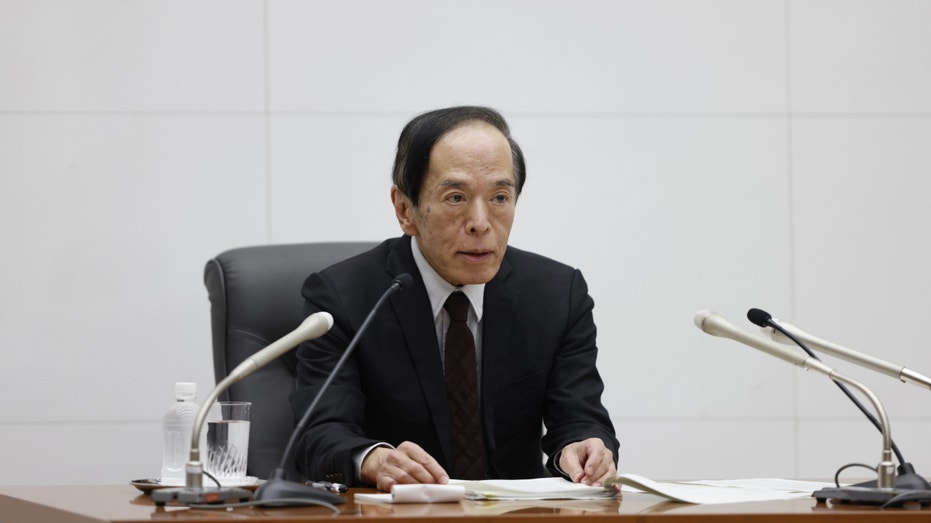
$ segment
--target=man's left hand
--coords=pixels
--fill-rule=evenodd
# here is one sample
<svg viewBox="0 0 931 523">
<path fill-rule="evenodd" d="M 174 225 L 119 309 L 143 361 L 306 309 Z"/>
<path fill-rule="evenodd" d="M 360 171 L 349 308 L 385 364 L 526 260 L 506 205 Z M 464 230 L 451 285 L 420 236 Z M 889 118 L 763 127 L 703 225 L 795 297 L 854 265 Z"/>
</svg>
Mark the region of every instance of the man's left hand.
<svg viewBox="0 0 931 523">
<path fill-rule="evenodd" d="M 563 448 L 559 461 L 559 467 L 573 482 L 593 486 L 602 486 L 605 480 L 616 475 L 616 468 L 614 464 L 612 451 L 607 448 L 600 438 L 590 438 L 585 440 L 572 443 Z"/>
</svg>

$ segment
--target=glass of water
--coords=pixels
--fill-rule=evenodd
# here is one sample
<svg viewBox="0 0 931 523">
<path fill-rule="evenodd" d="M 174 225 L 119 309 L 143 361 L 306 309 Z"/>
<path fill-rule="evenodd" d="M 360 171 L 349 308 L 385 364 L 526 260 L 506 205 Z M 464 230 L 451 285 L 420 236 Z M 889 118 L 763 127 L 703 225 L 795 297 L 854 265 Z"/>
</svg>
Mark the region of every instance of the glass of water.
<svg viewBox="0 0 931 523">
<path fill-rule="evenodd" d="M 220 483 L 225 486 L 233 486 L 245 483 L 249 442 L 251 402 L 218 402 L 211 409 L 211 414 L 208 418 L 206 441 L 206 460 L 205 467 L 206 471 L 215 476 Z"/>
</svg>

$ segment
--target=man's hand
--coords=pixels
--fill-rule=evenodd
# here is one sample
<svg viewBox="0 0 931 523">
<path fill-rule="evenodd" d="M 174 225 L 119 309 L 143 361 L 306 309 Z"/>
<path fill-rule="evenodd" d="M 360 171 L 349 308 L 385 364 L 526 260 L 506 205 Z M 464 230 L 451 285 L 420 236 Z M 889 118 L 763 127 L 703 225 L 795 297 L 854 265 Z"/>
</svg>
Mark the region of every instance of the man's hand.
<svg viewBox="0 0 931 523">
<path fill-rule="evenodd" d="M 436 460 L 418 445 L 406 440 L 395 449 L 380 447 L 373 449 L 363 460 L 361 470 L 361 478 L 363 482 L 373 484 L 381 491 L 390 491 L 392 486 L 396 484 L 421 483 L 430 484 L 435 483 L 444 484 L 448 482 L 449 476 Z"/>
<path fill-rule="evenodd" d="M 591 438 L 583 441 L 572 443 L 563 448 L 559 461 L 559 467 L 574 482 L 592 486 L 601 486 L 607 478 L 615 476 L 616 470 L 613 460 L 613 452 L 606 447 L 600 438 Z"/>
</svg>

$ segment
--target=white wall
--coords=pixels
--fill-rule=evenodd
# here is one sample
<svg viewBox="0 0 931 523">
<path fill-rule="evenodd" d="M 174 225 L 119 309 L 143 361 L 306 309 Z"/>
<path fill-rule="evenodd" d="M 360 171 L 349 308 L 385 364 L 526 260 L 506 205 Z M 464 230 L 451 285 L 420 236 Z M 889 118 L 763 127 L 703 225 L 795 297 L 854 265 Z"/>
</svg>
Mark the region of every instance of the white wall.
<svg viewBox="0 0 931 523">
<path fill-rule="evenodd" d="M 241 245 L 345 239 L 376 240 L 399 234 L 388 199 L 394 143 L 403 123 L 420 111 L 464 102 L 491 105 L 503 111 L 528 157 L 529 175 L 511 242 L 582 267 L 595 298 L 606 400 L 622 440 L 621 469 L 654 477 L 830 477 L 843 463 L 879 461 L 881 438 L 828 380 L 695 329 L 692 314 L 712 307 L 743 327 L 746 309 L 758 306 L 834 341 L 931 373 L 926 324 L 931 314 L 931 250 L 926 229 L 931 217 L 931 3 L 920 0 L 702 0 L 236 1 L 1 0 L 0 5 L 0 348 L 0 484 L 122 483 L 159 474 L 160 424 L 174 381 L 195 380 L 203 393 L 212 386 L 208 301 L 200 278 L 207 258 Z M 888 408 L 896 443 L 923 474 L 931 475 L 931 417 L 927 392 L 828 358 L 828 363 L 873 388 Z"/>
</svg>

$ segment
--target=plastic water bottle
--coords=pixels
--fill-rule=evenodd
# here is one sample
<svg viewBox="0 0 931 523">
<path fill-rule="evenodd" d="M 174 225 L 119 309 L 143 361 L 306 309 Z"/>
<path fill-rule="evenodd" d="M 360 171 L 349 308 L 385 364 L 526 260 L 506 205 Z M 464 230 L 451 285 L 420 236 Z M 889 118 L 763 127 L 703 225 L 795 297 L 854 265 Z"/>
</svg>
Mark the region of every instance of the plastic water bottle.
<svg viewBox="0 0 931 523">
<path fill-rule="evenodd" d="M 194 401 L 196 394 L 196 383 L 179 382 L 174 384 L 174 391 L 175 401 L 163 419 L 163 456 L 160 483 L 164 485 L 176 485 L 180 486 L 185 484 L 185 467 L 189 458 L 193 426 L 199 407 Z"/>
</svg>

